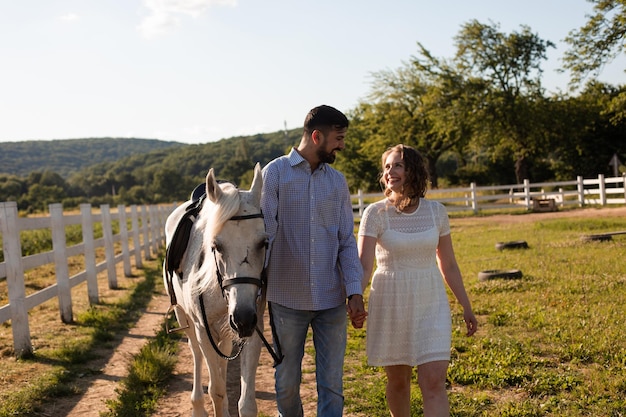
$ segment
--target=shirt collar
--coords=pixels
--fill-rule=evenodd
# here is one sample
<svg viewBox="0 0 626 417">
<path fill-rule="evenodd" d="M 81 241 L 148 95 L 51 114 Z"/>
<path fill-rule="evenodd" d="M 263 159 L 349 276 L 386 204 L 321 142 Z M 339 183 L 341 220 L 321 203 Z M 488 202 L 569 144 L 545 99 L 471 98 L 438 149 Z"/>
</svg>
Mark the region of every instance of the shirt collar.
<svg viewBox="0 0 626 417">
<path fill-rule="evenodd" d="M 301 156 L 299 152 L 297 151 L 295 147 L 293 147 L 290 152 L 288 156 L 289 162 L 292 167 L 294 167 L 302 163 L 306 163 L 310 168 L 310 166 L 307 160 Z M 322 162 L 318 165 L 318 170 L 326 171 L 327 164 Z"/>
</svg>

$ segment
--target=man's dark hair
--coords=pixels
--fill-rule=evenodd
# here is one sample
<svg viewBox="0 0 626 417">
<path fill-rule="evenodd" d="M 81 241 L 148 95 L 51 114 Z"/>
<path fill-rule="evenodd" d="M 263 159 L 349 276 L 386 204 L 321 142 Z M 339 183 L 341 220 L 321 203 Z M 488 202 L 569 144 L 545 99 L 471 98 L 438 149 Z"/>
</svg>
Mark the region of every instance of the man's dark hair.
<svg viewBox="0 0 626 417">
<path fill-rule="evenodd" d="M 310 110 L 305 119 L 304 124 L 304 132 L 309 136 L 315 129 L 320 130 L 326 133 L 332 129 L 336 130 L 346 128 L 349 126 L 349 122 L 346 116 L 340 111 L 328 105 L 321 105 Z"/>
</svg>

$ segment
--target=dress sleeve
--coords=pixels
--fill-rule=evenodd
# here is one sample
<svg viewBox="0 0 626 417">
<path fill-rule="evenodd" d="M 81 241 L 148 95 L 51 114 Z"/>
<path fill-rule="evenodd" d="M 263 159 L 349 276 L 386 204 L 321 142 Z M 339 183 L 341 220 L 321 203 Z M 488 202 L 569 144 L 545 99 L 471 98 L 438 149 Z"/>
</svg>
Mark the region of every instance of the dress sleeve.
<svg viewBox="0 0 626 417">
<path fill-rule="evenodd" d="M 381 208 L 379 204 L 370 204 L 364 211 L 362 218 L 361 218 L 358 235 L 361 236 L 368 236 L 378 238 L 381 232 L 381 215 L 380 210 Z"/>
<path fill-rule="evenodd" d="M 439 236 L 445 236 L 451 233 L 449 221 L 449 218 L 446 207 L 442 204 L 438 202 L 435 202 L 435 207 L 437 215 L 439 231 Z"/>
</svg>

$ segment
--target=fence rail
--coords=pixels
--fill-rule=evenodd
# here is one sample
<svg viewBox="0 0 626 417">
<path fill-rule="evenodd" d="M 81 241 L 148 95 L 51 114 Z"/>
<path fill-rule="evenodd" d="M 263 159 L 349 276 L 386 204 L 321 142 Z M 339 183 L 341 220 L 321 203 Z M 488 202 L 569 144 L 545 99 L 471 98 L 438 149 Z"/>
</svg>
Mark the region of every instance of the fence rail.
<svg viewBox="0 0 626 417">
<path fill-rule="evenodd" d="M 1 202 L 0 207 L 0 229 L 3 245 L 4 261 L 0 263 L 0 281 L 6 279 L 8 291 L 8 304 L 0 306 L 0 324 L 11 320 L 14 350 L 18 357 L 32 352 L 28 312 L 35 307 L 57 296 L 62 321 L 70 324 L 73 320 L 71 289 L 81 283 L 87 281 L 87 291 L 90 304 L 99 303 L 99 295 L 97 274 L 106 270 L 109 289 L 117 289 L 117 277 L 116 266 L 122 261 L 124 276 L 131 276 L 131 255 L 135 258 L 136 267 L 141 268 L 143 259 L 148 260 L 153 258 L 165 241 L 164 232 L 165 221 L 172 208 L 163 206 L 118 206 L 114 213 L 108 205 L 101 205 L 99 213 L 93 213 L 91 204 L 80 205 L 80 214 L 64 214 L 62 205 L 57 203 L 49 205 L 49 216 L 30 218 L 19 217 L 16 202 Z M 20 232 L 38 229 L 50 229 L 52 237 L 52 250 L 23 257 Z M 26 296 L 24 271 L 54 263 L 56 283 Z M 65 228 L 72 225 L 81 225 L 83 242 L 67 247 Z M 83 256 L 85 269 L 69 277 L 68 257 Z M 104 248 L 104 260 L 96 264 L 96 249 Z M 94 239 L 94 227 L 99 223 L 102 228 L 102 238 Z M 114 235 L 114 223 L 120 231 Z"/>
<path fill-rule="evenodd" d="M 608 206 L 606 205 L 626 204 L 626 173 L 622 176 L 606 178 L 602 174 L 596 178 L 584 179 L 580 176 L 575 180 L 570 181 L 531 183 L 527 180 L 520 184 L 515 184 L 491 186 L 481 186 L 471 183 L 470 187 L 429 190 L 428 198 L 438 201 L 445 205 L 448 211 L 471 211 L 477 214 L 480 210 L 499 209 L 524 208 L 528 210 L 555 210 L 559 207 L 572 206 L 582 207 L 591 205 Z M 351 196 L 353 201 L 353 210 L 356 218 L 360 218 L 365 208 L 372 202 L 378 201 L 385 196 L 381 193 L 364 194 L 360 189 L 357 194 Z"/>
</svg>

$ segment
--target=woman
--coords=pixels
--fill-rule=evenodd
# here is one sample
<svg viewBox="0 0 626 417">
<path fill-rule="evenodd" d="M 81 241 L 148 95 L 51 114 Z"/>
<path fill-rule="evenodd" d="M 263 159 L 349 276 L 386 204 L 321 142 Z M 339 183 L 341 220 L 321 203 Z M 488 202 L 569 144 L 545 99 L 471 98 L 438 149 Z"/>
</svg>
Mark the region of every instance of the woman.
<svg viewBox="0 0 626 417">
<path fill-rule="evenodd" d="M 463 308 L 468 337 L 476 332 L 477 321 L 472 309 L 453 250 L 448 216 L 445 207 L 441 204 L 424 198 L 427 189 L 428 175 L 424 159 L 416 150 L 408 146 L 398 145 L 383 152 L 381 181 L 386 198 L 367 207 L 360 223 L 358 245 L 359 255 L 364 272 L 363 287 L 367 287 L 376 257 L 377 268 L 373 275 L 369 301 L 367 331 L 367 353 L 369 366 L 384 366 L 388 380 L 386 390 L 388 406 L 393 417 L 410 417 L 410 386 L 413 366 L 417 366 L 418 382 L 423 398 L 424 417 L 449 416 L 449 404 L 445 386 L 446 374 L 450 358 L 451 336 L 451 320 L 449 303 L 443 279 Z M 363 314 L 352 319 L 356 327 L 363 324 Z"/>
</svg>

